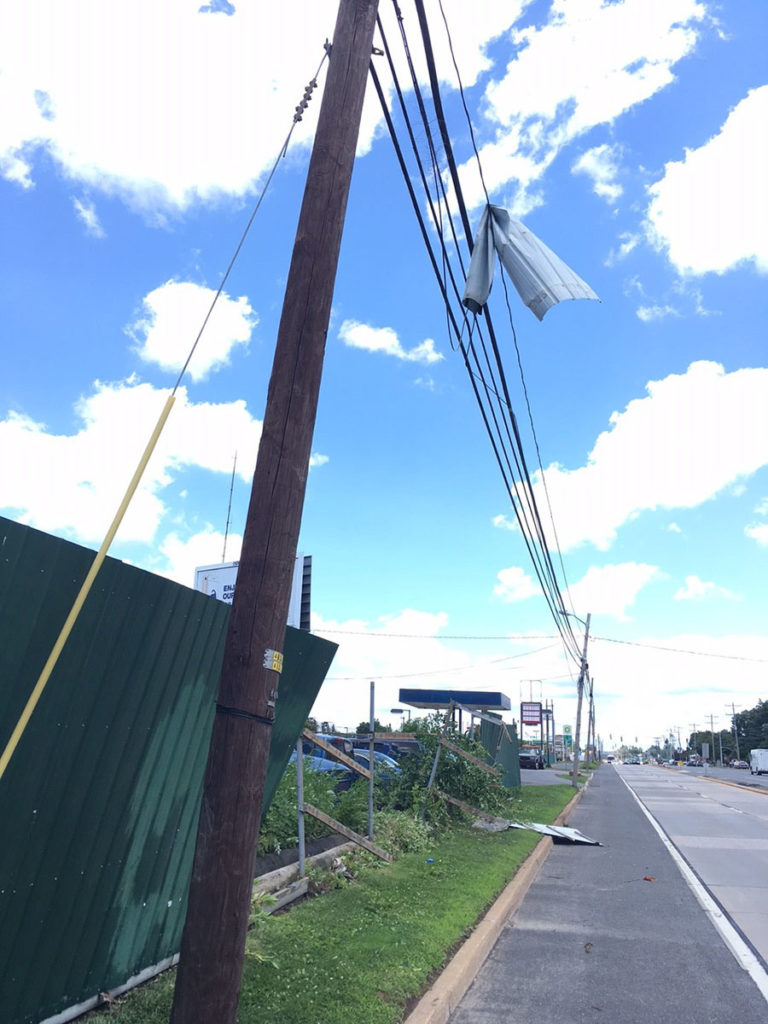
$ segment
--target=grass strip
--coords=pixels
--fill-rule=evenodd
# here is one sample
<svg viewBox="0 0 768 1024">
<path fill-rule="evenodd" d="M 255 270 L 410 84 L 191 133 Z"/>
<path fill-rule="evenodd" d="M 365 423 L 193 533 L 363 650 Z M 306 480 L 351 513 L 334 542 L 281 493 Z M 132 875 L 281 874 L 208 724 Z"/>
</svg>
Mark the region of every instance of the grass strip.
<svg viewBox="0 0 768 1024">
<path fill-rule="evenodd" d="M 258 943 L 248 938 L 238 1021 L 243 1024 L 397 1024 L 413 1001 L 420 996 L 540 840 L 536 834 L 514 830 L 493 834 L 463 826 L 442 833 L 426 852 L 406 854 L 390 865 L 366 869 L 355 881 L 260 923 Z M 119 1019 L 119 1024 L 166 1024 L 170 1010 L 176 971 L 170 971 L 100 1012 Z M 510 808 L 509 817 L 551 823 L 574 795 L 570 785 L 526 787 Z M 267 954 L 272 962 L 264 962 L 258 954 Z M 96 1013 L 87 1018 L 96 1024 Z"/>
</svg>

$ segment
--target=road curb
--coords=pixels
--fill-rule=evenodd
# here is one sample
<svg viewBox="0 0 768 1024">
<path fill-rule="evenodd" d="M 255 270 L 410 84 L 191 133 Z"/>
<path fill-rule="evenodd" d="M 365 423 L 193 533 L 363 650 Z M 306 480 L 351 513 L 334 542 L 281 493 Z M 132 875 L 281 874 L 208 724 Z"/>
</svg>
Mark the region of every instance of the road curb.
<svg viewBox="0 0 768 1024">
<path fill-rule="evenodd" d="M 445 1024 L 460 1002 L 493 947 L 506 923 L 519 906 L 552 848 L 552 840 L 546 836 L 542 838 L 469 937 L 462 945 L 435 982 L 405 1019 L 403 1024 Z M 556 825 L 565 824 L 571 812 L 581 798 L 590 781 L 591 775 L 555 820 Z"/>
</svg>

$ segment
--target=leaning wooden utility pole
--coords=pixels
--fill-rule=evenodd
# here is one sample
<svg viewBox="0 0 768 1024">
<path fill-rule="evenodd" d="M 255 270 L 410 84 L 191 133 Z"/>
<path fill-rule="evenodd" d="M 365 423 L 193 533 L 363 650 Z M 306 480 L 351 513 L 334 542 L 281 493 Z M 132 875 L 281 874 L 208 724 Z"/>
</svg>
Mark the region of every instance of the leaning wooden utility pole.
<svg viewBox="0 0 768 1024">
<path fill-rule="evenodd" d="M 586 619 L 583 650 L 577 686 L 577 712 L 574 742 L 574 760 L 572 772 L 571 784 L 574 788 L 578 788 L 579 758 L 579 751 L 584 684 L 588 668 L 587 661 L 587 649 L 591 616 L 589 612 Z"/>
<path fill-rule="evenodd" d="M 234 1024 L 238 1005 L 263 791 L 290 596 L 337 263 L 372 46 L 378 0 L 340 0 L 328 72 L 286 288 L 227 638 L 203 793 L 193 870 L 171 1019 L 174 1024 Z"/>
</svg>

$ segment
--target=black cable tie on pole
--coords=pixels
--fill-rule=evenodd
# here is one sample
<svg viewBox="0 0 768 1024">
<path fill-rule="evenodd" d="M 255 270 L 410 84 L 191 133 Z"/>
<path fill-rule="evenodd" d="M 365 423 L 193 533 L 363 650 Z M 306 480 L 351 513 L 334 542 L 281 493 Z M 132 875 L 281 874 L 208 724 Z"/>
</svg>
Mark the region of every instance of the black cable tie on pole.
<svg viewBox="0 0 768 1024">
<path fill-rule="evenodd" d="M 223 705 L 217 702 L 215 706 L 216 712 L 231 715 L 236 717 L 240 717 L 265 724 L 271 727 L 274 723 L 274 720 L 245 710 Z"/>
</svg>

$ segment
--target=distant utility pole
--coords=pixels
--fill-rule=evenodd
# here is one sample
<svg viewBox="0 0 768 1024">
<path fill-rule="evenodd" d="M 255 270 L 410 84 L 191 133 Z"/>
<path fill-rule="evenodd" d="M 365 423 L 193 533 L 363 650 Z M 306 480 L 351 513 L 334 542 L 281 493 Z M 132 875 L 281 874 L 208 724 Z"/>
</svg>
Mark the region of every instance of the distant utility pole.
<svg viewBox="0 0 768 1024">
<path fill-rule="evenodd" d="M 287 617 L 338 256 L 372 47 L 378 0 L 340 0 L 333 46 L 286 288 L 239 567 L 238 584 L 230 616 L 203 793 L 188 906 L 171 1017 L 172 1024 L 234 1024 L 238 1006 L 262 800 Z"/>
<path fill-rule="evenodd" d="M 587 658 L 587 650 L 591 613 L 588 613 L 585 624 L 584 642 L 579 675 L 577 685 L 577 712 L 574 742 L 574 760 L 571 785 L 578 789 L 579 756 L 582 704 L 583 700 L 584 684 L 588 669 Z"/>
<path fill-rule="evenodd" d="M 726 706 L 731 708 L 732 714 L 732 726 L 736 747 L 736 755 L 738 760 L 741 760 L 737 727 L 735 722 L 736 708 L 735 703 L 731 702 L 731 704 Z"/>
<path fill-rule="evenodd" d="M 710 714 L 708 717 L 710 718 L 710 724 L 712 744 L 712 757 L 713 761 L 716 761 L 716 753 L 714 733 L 714 715 Z"/>
</svg>

